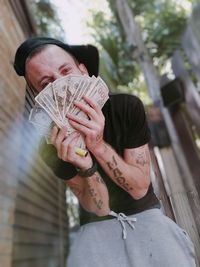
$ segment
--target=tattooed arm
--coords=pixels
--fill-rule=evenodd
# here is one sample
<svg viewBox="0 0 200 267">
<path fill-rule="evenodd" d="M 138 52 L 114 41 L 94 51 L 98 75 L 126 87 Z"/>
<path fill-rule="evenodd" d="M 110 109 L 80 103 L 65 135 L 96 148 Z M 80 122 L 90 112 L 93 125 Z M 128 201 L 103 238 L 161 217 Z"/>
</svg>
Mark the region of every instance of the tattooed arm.
<svg viewBox="0 0 200 267">
<path fill-rule="evenodd" d="M 78 175 L 71 179 L 65 182 L 67 183 L 67 184 L 78 199 L 80 203 L 84 209 L 90 212 L 92 212 L 99 216 L 103 216 L 107 215 L 110 211 L 109 204 L 109 198 L 107 188 L 103 180 L 97 171 L 95 174 L 90 177 L 85 178 L 78 176 Z"/>
<path fill-rule="evenodd" d="M 131 149 L 125 149 L 123 159 L 116 153 L 112 147 L 104 142 L 101 144 L 92 151 L 96 158 L 110 178 L 117 184 L 122 188 L 128 192 L 134 199 L 139 199 L 143 197 L 147 193 L 150 182 L 150 156 L 149 152 L 148 145 L 146 144 L 140 147 Z"/>
<path fill-rule="evenodd" d="M 110 145 L 103 143 L 102 146 L 97 149 L 93 152 L 95 156 L 101 165 L 112 180 L 121 187 L 125 190 L 135 199 L 139 199 L 143 197 L 147 193 L 150 182 L 150 159 L 148 146 L 147 144 L 143 146 L 137 148 L 129 149 L 125 149 L 123 159 L 116 153 Z"/>
<path fill-rule="evenodd" d="M 114 182 L 125 190 L 135 199 L 139 199 L 143 197 L 147 192 L 150 182 L 149 174 L 150 172 L 150 161 L 148 145 L 147 144 L 143 146 L 137 148 L 131 149 L 125 149 L 124 152 L 123 158 L 120 157 L 110 145 L 104 142 L 103 138 L 103 134 L 105 119 L 101 110 L 99 106 L 89 98 L 85 97 L 84 98 L 88 105 L 83 105 L 85 104 L 79 102 L 75 102 L 75 105 L 88 115 L 88 119 L 78 117 L 68 113 L 68 118 L 71 125 L 78 131 L 82 133 L 85 137 L 86 145 L 88 149 L 95 157 L 101 166 L 107 174 Z"/>
</svg>

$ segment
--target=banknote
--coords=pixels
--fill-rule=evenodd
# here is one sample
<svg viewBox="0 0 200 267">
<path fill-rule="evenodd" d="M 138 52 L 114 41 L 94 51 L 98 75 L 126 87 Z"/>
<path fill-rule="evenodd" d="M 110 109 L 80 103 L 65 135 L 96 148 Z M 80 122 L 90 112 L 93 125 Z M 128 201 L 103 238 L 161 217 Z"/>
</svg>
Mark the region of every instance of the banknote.
<svg viewBox="0 0 200 267">
<path fill-rule="evenodd" d="M 35 101 L 36 103 L 31 112 L 29 118 L 30 122 L 32 123 L 44 133 L 44 136 L 48 137 L 54 124 L 59 128 L 66 127 L 67 131 L 66 135 L 68 136 L 74 132 L 75 130 L 71 125 L 68 120 L 66 115 L 71 114 L 75 115 L 81 118 L 88 118 L 87 114 L 83 112 L 75 105 L 74 106 L 74 101 L 78 101 L 88 105 L 85 101 L 83 97 L 86 96 L 88 97 L 98 104 L 101 109 L 108 99 L 108 95 L 109 91 L 107 86 L 105 82 L 99 77 L 84 75 L 78 75 L 70 74 L 61 78 L 60 78 L 49 84 L 36 96 Z M 84 136 L 80 135 L 76 145 L 81 148 L 85 148 Z"/>
<path fill-rule="evenodd" d="M 35 126 L 38 131 L 38 133 L 47 137 L 49 137 L 51 133 L 53 126 L 57 125 L 55 123 L 48 114 L 42 107 L 37 104 L 36 104 L 31 111 L 29 117 L 29 121 Z"/>
</svg>

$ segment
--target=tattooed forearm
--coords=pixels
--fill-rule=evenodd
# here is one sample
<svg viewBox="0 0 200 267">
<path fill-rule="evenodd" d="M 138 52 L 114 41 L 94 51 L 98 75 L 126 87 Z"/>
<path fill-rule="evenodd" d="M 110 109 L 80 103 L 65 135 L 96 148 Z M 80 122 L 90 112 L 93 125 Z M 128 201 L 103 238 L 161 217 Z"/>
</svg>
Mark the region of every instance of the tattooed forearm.
<svg viewBox="0 0 200 267">
<path fill-rule="evenodd" d="M 105 183 L 101 176 L 97 173 L 95 173 L 95 177 L 97 182 L 100 184 L 104 184 L 105 186 Z"/>
<path fill-rule="evenodd" d="M 115 178 L 119 185 L 125 189 L 127 191 L 133 190 L 133 188 L 127 183 L 125 178 L 124 178 L 122 173 L 119 169 L 117 165 L 117 162 L 114 156 L 112 158 L 112 162 L 107 162 L 107 165 L 110 171 L 112 171 Z"/>
<path fill-rule="evenodd" d="M 107 164 L 110 170 L 116 169 L 115 168 L 117 165 L 117 163 L 114 156 L 112 158 L 112 162 L 107 162 Z"/>
<path fill-rule="evenodd" d="M 90 195 L 91 196 L 94 203 L 99 210 L 102 208 L 103 202 L 101 199 L 98 199 L 97 194 L 90 184 L 88 190 L 88 191 Z"/>
</svg>

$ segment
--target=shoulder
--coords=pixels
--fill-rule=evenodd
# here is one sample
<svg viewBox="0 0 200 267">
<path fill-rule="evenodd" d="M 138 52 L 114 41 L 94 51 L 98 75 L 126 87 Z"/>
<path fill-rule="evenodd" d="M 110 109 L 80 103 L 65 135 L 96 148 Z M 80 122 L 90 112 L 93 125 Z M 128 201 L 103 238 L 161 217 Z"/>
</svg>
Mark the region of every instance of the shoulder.
<svg viewBox="0 0 200 267">
<path fill-rule="evenodd" d="M 112 110 L 116 114 L 118 113 L 122 115 L 130 115 L 144 113 L 144 107 L 142 102 L 137 96 L 128 94 L 119 93 L 117 94 L 111 94 L 109 95 L 109 99 L 106 103 L 104 110 L 110 111 Z"/>
<path fill-rule="evenodd" d="M 142 102 L 137 96 L 128 94 L 119 93 L 117 94 L 110 94 L 109 97 L 108 101 L 106 102 L 104 110 L 105 109 L 114 109 L 115 111 L 120 110 L 118 111 L 130 110 L 132 111 L 137 109 L 141 107 L 142 108 L 143 108 L 143 104 Z"/>
<path fill-rule="evenodd" d="M 103 109 L 104 117 L 105 115 L 106 126 L 109 130 L 109 134 L 114 130 L 118 139 L 120 135 L 120 146 L 124 148 L 133 148 L 138 147 L 147 143 L 150 138 L 150 134 L 147 123 L 146 116 L 143 104 L 141 100 L 137 96 L 133 95 L 125 94 L 111 94 Z"/>
<path fill-rule="evenodd" d="M 128 94 L 120 93 L 116 94 L 111 94 L 109 95 L 109 99 L 112 105 L 113 104 L 115 103 L 120 104 L 129 104 L 129 103 L 135 106 L 136 105 L 139 103 L 141 103 L 141 101 L 137 96 Z"/>
</svg>

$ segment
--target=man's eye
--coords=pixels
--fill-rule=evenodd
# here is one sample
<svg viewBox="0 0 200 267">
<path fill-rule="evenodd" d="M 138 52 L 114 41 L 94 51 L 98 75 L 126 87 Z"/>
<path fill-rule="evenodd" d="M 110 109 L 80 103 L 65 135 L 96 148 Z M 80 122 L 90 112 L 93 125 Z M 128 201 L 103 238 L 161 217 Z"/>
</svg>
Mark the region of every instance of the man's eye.
<svg viewBox="0 0 200 267">
<path fill-rule="evenodd" d="M 50 82 L 51 81 L 47 81 L 41 84 L 41 88 L 44 89 Z"/>
<path fill-rule="evenodd" d="M 66 75 L 70 73 L 70 68 L 66 68 L 62 70 L 61 73 L 62 75 Z"/>
</svg>

